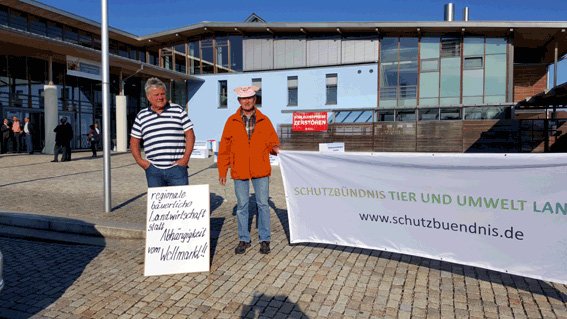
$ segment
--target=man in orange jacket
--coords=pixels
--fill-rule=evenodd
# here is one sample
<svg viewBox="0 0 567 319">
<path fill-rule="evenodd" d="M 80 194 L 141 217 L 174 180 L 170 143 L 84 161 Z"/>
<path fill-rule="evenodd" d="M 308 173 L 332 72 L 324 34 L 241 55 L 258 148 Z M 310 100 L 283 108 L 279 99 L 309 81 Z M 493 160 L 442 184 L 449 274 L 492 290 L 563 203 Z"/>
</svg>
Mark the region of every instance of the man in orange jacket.
<svg viewBox="0 0 567 319">
<path fill-rule="evenodd" d="M 268 201 L 269 195 L 269 177 L 271 173 L 269 154 L 276 155 L 279 151 L 279 140 L 272 124 L 268 117 L 255 108 L 256 100 L 256 92 L 260 89 L 255 86 L 245 86 L 234 89 L 238 97 L 240 107 L 226 122 L 220 142 L 218 157 L 218 163 L 219 181 L 221 185 L 225 185 L 228 168 L 231 168 L 231 176 L 234 181 L 235 191 L 237 199 L 237 216 L 239 243 L 235 250 L 235 254 L 242 254 L 251 246 L 250 239 L 250 231 L 248 227 L 249 214 L 248 210 L 249 202 L 249 191 L 250 181 L 253 183 L 258 211 L 258 231 L 260 243 L 260 253 L 267 255 L 270 251 L 270 241 L 271 237 L 270 224 L 270 214 Z"/>
</svg>

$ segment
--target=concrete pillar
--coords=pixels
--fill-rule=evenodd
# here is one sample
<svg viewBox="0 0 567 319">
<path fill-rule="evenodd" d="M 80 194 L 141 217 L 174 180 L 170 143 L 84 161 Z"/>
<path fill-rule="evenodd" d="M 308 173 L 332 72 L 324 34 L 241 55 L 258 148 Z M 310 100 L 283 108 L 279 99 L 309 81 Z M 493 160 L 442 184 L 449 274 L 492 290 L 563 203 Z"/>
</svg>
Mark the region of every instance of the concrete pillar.
<svg viewBox="0 0 567 319">
<path fill-rule="evenodd" d="M 125 95 L 117 95 L 116 98 L 116 152 L 127 152 L 127 139 L 128 135 L 127 128 L 127 99 Z"/>
<path fill-rule="evenodd" d="M 53 131 L 58 124 L 59 120 L 58 112 L 57 93 L 57 86 L 53 85 L 44 85 L 44 120 L 45 124 L 44 128 L 45 132 L 44 131 L 45 140 L 44 147 L 41 153 L 48 154 L 53 154 L 55 142 L 55 134 Z"/>
</svg>

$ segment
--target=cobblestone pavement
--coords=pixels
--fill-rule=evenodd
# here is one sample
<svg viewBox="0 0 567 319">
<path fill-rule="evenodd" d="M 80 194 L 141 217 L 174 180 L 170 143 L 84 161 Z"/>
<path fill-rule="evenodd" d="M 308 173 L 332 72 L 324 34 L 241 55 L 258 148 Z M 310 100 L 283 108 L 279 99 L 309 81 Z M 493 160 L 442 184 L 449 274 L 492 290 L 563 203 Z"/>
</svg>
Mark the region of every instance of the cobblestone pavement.
<svg viewBox="0 0 567 319">
<path fill-rule="evenodd" d="M 220 187 L 216 181 L 216 169 L 210 168 L 212 160 L 191 160 L 191 184 L 210 184 L 212 196 L 211 206 L 211 271 L 206 273 L 143 277 L 144 241 L 107 239 L 104 246 L 74 245 L 4 238 L 0 238 L 0 247 L 5 257 L 5 288 L 0 294 L 0 317 L 17 318 L 300 318 L 567 318 L 567 286 L 477 268 L 394 253 L 329 245 L 305 244 L 289 245 L 284 193 L 279 170 L 275 169 L 271 182 L 272 230 L 272 254 L 264 255 L 258 253 L 257 231 L 253 229 L 253 247 L 243 255 L 233 255 L 237 236 L 233 211 L 235 200 L 232 187 Z M 0 157 L 0 211 L 28 212 L 135 228 L 143 226 L 145 215 L 145 181 L 142 170 L 135 166 L 129 153 L 112 156 L 113 203 L 116 208 L 112 214 L 102 213 L 102 160 L 87 158 L 88 153 L 74 155 L 75 160 L 68 163 L 50 163 L 47 155 Z"/>
</svg>

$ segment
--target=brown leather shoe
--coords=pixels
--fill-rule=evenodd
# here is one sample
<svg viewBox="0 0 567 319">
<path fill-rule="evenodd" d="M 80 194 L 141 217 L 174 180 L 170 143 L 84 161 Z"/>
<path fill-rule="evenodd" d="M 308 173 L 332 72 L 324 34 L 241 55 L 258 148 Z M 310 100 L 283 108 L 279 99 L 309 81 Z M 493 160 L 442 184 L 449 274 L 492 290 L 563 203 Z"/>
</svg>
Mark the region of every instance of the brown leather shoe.
<svg viewBox="0 0 567 319">
<path fill-rule="evenodd" d="M 260 249 L 260 253 L 265 254 L 269 254 L 271 250 L 270 249 L 270 245 L 269 247 L 270 242 L 266 241 L 262 241 L 261 244 Z"/>
<path fill-rule="evenodd" d="M 244 254 L 247 248 L 251 247 L 251 246 L 250 242 L 248 242 L 240 241 L 238 245 L 235 249 L 235 254 Z"/>
</svg>

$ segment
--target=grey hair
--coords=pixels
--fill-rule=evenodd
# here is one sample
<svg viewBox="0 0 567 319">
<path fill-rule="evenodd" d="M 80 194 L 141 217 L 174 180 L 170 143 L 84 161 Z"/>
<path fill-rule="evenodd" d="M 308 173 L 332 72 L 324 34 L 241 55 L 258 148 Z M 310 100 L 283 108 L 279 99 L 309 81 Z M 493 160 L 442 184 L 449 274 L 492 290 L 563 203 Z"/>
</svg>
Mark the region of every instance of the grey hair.
<svg viewBox="0 0 567 319">
<path fill-rule="evenodd" d="M 166 85 L 159 79 L 155 77 L 152 77 L 147 80 L 144 87 L 146 94 L 148 94 L 150 89 L 153 88 L 162 88 L 165 90 L 167 90 Z"/>
</svg>

